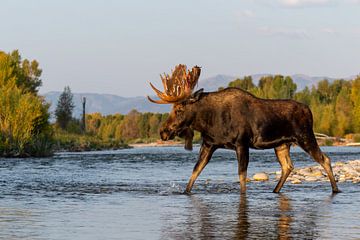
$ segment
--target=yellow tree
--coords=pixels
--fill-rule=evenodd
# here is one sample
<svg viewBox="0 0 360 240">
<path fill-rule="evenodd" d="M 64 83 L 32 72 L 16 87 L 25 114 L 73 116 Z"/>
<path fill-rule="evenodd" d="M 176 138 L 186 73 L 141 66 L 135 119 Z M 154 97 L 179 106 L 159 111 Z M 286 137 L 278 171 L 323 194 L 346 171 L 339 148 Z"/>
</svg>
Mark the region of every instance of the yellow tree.
<svg viewBox="0 0 360 240">
<path fill-rule="evenodd" d="M 352 132 L 352 105 L 350 97 L 351 90 L 350 87 L 344 85 L 336 99 L 335 111 L 336 123 L 335 125 L 334 123 L 334 135 L 340 137 Z"/>
<path fill-rule="evenodd" d="M 352 81 L 351 94 L 351 99 L 353 106 L 353 124 L 354 130 L 356 133 L 360 133 L 360 76 L 357 77 L 357 78 Z"/>
<path fill-rule="evenodd" d="M 48 111 L 48 106 L 41 97 L 37 96 L 36 92 L 32 91 L 19 81 L 23 76 L 23 70 L 16 69 L 20 66 L 13 63 L 13 56 L 0 51 L 0 156 L 15 156 L 38 155 L 45 155 L 51 152 L 51 129 L 48 120 L 49 116 Z"/>
</svg>

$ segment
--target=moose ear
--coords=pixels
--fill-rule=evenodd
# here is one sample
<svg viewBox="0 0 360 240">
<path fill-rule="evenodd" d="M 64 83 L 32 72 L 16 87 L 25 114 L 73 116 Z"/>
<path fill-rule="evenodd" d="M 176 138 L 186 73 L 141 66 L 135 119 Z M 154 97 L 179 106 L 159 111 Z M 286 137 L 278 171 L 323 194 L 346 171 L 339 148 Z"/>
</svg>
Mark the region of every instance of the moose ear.
<svg viewBox="0 0 360 240">
<path fill-rule="evenodd" d="M 202 87 L 201 89 L 197 91 L 191 95 L 188 101 L 191 103 L 193 103 L 199 100 L 201 96 L 202 92 L 203 94 L 204 89 Z"/>
</svg>

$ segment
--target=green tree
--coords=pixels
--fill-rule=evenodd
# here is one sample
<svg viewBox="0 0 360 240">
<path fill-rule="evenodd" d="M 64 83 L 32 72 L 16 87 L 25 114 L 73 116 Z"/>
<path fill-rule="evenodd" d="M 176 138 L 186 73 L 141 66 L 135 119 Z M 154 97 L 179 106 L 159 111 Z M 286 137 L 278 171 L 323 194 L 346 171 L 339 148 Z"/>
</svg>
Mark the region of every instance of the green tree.
<svg viewBox="0 0 360 240">
<path fill-rule="evenodd" d="M 252 77 L 250 76 L 245 76 L 244 78 L 240 79 L 238 78 L 233 81 L 231 81 L 228 85 L 229 87 L 233 87 L 240 88 L 244 90 L 249 91 L 254 88 L 255 88 L 255 85 L 253 84 Z"/>
<path fill-rule="evenodd" d="M 336 99 L 335 105 L 335 109 L 336 123 L 334 126 L 334 131 L 333 131 L 335 136 L 344 136 L 344 135 L 352 132 L 352 105 L 350 97 L 351 91 L 351 86 L 344 86 L 340 91 Z"/>
<path fill-rule="evenodd" d="M 26 72 L 26 66 L 30 61 L 26 60 L 22 61 L 17 51 L 14 51 L 11 55 L 0 51 L 0 156 L 42 156 L 51 154 L 52 144 L 52 130 L 49 121 L 48 104 L 46 104 L 43 98 L 37 95 L 37 89 L 35 81 L 31 83 L 31 79 L 34 79 L 31 73 Z M 35 74 L 40 77 L 41 71 Z M 38 67 L 38 64 L 34 69 Z M 33 86 L 34 88 L 28 87 Z"/>
<path fill-rule="evenodd" d="M 281 75 L 277 75 L 273 76 L 266 76 L 261 78 L 259 82 L 258 86 L 260 90 L 260 97 L 272 99 L 289 99 L 293 98 L 297 87 L 295 83 L 293 81 L 290 76 L 285 77 Z"/>
<path fill-rule="evenodd" d="M 72 120 L 72 116 L 73 110 L 75 106 L 73 100 L 73 95 L 69 86 L 66 86 L 63 91 L 59 97 L 56 109 L 55 111 L 56 121 L 58 125 L 61 129 L 66 129 L 66 128 L 71 120 Z"/>
<path fill-rule="evenodd" d="M 296 93 L 295 92 L 294 99 L 307 105 L 310 105 L 311 101 L 311 93 L 308 87 L 307 86 L 301 91 Z"/>
<path fill-rule="evenodd" d="M 357 77 L 357 78 L 352 81 L 351 94 L 351 99 L 353 108 L 352 112 L 353 118 L 353 124 L 354 130 L 356 133 L 360 133 L 360 76 Z"/>
</svg>

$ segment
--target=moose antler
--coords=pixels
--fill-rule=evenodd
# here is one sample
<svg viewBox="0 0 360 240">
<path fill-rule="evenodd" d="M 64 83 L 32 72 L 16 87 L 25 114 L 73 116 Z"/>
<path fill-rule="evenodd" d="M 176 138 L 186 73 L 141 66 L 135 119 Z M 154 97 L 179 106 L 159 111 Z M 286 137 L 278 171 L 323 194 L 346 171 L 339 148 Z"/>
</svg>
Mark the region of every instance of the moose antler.
<svg viewBox="0 0 360 240">
<path fill-rule="evenodd" d="M 150 85 L 160 99 L 161 100 L 153 100 L 148 96 L 149 101 L 160 104 L 170 104 L 180 102 L 186 99 L 190 96 L 198 81 L 201 72 L 201 68 L 197 66 L 193 67 L 191 71 L 188 71 L 186 65 L 178 64 L 172 72 L 170 76 L 167 74 L 160 75 L 164 88 L 164 92 L 159 91 L 150 81 Z"/>
</svg>

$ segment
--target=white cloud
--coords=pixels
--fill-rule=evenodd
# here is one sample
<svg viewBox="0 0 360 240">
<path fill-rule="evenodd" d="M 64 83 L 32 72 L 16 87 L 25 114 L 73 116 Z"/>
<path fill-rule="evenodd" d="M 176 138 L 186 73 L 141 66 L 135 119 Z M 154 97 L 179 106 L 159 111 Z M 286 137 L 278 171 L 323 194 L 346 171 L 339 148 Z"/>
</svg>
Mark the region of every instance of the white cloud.
<svg viewBox="0 0 360 240">
<path fill-rule="evenodd" d="M 244 10 L 235 12 L 237 13 L 235 14 L 240 18 L 251 18 L 255 17 L 255 13 L 251 10 L 247 9 Z"/>
<path fill-rule="evenodd" d="M 245 10 L 242 12 L 243 16 L 248 17 L 254 17 L 255 15 L 253 11 L 251 10 Z"/>
<path fill-rule="evenodd" d="M 306 29 L 294 28 L 281 28 L 283 27 L 277 28 L 266 27 L 262 27 L 258 29 L 259 33 L 268 36 L 276 36 L 289 38 L 298 39 L 307 39 L 311 38 L 310 35 Z"/>
<path fill-rule="evenodd" d="M 321 6 L 330 4 L 333 1 L 329 0 L 278 0 L 278 2 L 282 5 L 286 7 L 306 7 Z"/>
<path fill-rule="evenodd" d="M 331 35 L 337 35 L 338 34 L 338 30 L 337 32 L 336 30 L 332 28 L 326 27 L 327 28 L 323 28 L 322 27 L 321 32 Z"/>
</svg>

